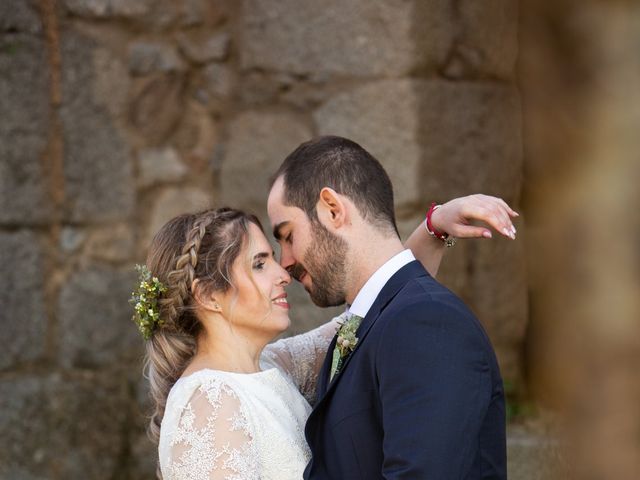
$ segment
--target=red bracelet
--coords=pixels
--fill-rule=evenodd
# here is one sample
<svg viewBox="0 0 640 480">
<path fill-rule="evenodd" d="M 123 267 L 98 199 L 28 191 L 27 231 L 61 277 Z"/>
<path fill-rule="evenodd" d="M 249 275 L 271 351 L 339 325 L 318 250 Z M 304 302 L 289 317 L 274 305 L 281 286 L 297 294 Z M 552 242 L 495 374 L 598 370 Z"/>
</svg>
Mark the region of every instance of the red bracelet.
<svg viewBox="0 0 640 480">
<path fill-rule="evenodd" d="M 441 206 L 433 202 L 430 207 L 426 215 L 425 227 L 429 235 L 433 236 L 445 242 L 446 242 L 449 236 L 446 232 L 441 232 L 433 228 L 431 220 L 432 215 L 435 210 Z"/>
</svg>

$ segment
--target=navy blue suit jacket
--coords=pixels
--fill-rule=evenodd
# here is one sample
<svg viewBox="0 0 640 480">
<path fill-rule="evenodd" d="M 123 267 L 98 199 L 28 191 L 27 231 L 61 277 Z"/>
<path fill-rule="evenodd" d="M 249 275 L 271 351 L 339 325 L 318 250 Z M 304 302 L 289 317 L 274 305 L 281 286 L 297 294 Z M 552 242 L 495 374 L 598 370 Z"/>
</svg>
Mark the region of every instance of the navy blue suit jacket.
<svg viewBox="0 0 640 480">
<path fill-rule="evenodd" d="M 410 479 L 459 480 L 466 479 L 506 479 L 505 415 L 503 386 L 493 348 L 480 323 L 459 298 L 434 280 L 418 262 L 414 261 L 401 268 L 385 285 L 357 330 L 358 343 L 343 365 L 341 372 L 329 383 L 331 353 L 335 344 L 333 340 L 319 379 L 317 402 L 307 422 L 305 433 L 313 457 L 305 471 L 304 479 Z"/>
</svg>

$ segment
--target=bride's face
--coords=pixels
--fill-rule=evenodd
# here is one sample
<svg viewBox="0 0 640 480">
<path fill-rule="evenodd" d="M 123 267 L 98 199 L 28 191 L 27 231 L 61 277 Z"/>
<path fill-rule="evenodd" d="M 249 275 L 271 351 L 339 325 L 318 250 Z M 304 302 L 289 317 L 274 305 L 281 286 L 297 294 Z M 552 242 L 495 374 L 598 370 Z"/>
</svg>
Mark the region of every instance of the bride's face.
<svg viewBox="0 0 640 480">
<path fill-rule="evenodd" d="M 272 247 L 262 232 L 255 224 L 251 223 L 249 229 L 249 234 L 242 251 L 235 260 L 231 269 L 232 281 L 235 287 L 216 298 L 222 309 L 222 313 L 231 323 L 235 331 L 240 330 L 247 334 L 255 334 L 272 338 L 287 329 L 290 323 L 288 314 L 289 308 L 285 287 L 290 283 L 291 279 L 287 271 L 276 261 Z"/>
</svg>

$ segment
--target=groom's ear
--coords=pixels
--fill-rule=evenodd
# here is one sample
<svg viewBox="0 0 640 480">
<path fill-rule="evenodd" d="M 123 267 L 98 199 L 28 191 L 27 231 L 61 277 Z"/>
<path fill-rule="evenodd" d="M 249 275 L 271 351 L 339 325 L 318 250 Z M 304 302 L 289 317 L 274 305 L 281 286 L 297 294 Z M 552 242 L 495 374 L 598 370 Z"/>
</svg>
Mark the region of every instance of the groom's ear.
<svg viewBox="0 0 640 480">
<path fill-rule="evenodd" d="M 322 223 L 333 226 L 335 228 L 339 228 L 346 223 L 348 216 L 347 206 L 342 197 L 334 190 L 328 187 L 325 187 L 320 191 L 319 200 L 316 206 L 318 216 Z"/>
</svg>

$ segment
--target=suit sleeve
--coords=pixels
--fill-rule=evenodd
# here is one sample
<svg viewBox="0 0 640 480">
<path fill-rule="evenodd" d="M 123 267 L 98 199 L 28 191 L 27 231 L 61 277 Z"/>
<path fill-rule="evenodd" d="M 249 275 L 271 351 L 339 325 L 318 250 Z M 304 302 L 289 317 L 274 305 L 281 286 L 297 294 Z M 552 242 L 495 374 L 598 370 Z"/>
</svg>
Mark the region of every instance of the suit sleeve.
<svg viewBox="0 0 640 480">
<path fill-rule="evenodd" d="M 446 304 L 417 302 L 396 311 L 386 327 L 378 348 L 377 363 L 384 432 L 383 449 L 383 477 L 387 479 L 431 479 L 438 480 L 460 478 L 470 469 L 476 450 L 480 428 L 489 406 L 491 395 L 491 374 L 482 335 L 467 311 Z"/>
</svg>

